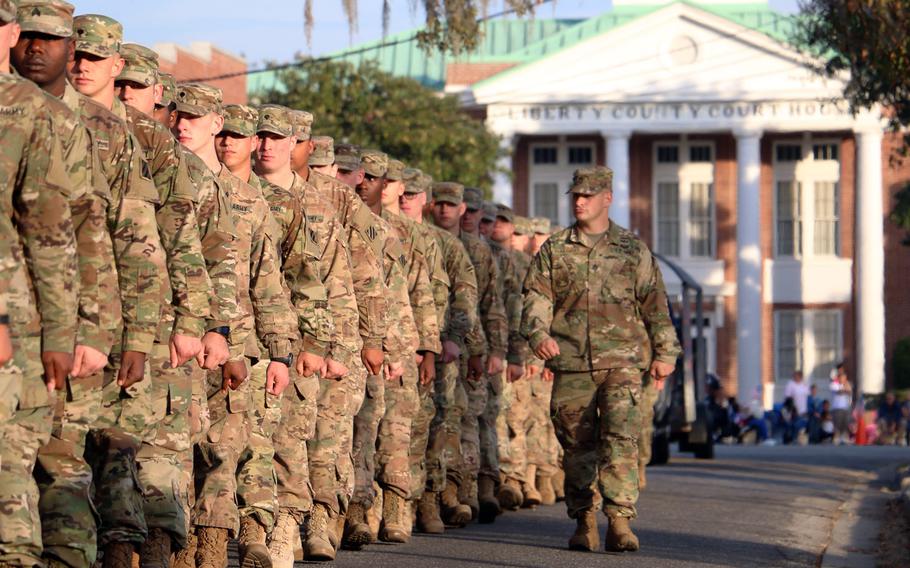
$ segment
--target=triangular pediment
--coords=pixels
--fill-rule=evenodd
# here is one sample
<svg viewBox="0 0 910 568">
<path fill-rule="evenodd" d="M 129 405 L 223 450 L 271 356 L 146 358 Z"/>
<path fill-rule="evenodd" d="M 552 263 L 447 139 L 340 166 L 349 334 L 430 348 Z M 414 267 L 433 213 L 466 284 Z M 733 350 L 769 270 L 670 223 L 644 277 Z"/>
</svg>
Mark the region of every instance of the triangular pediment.
<svg viewBox="0 0 910 568">
<path fill-rule="evenodd" d="M 475 84 L 471 90 L 475 103 L 482 105 L 536 103 L 577 103 L 659 101 L 756 101 L 842 98 L 843 81 L 821 78 L 807 66 L 808 60 L 798 51 L 760 32 L 690 4 L 677 2 L 537 60 L 521 65 Z"/>
</svg>

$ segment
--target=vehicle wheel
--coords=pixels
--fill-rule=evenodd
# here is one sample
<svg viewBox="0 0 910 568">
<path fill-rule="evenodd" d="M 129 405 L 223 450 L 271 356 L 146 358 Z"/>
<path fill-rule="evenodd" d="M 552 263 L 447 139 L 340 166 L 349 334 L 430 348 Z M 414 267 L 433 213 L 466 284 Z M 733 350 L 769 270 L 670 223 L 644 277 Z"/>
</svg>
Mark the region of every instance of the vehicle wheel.
<svg viewBox="0 0 910 568">
<path fill-rule="evenodd" d="M 670 444 L 669 439 L 666 433 L 655 433 L 652 439 L 652 452 L 651 459 L 648 465 L 664 465 L 668 463 L 670 455 Z"/>
</svg>

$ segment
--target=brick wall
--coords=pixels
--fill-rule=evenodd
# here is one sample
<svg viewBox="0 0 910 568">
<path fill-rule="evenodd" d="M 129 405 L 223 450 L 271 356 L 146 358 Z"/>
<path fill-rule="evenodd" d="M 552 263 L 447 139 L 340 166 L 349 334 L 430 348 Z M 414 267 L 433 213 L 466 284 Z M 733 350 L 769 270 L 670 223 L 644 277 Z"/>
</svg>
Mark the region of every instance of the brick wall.
<svg viewBox="0 0 910 568">
<path fill-rule="evenodd" d="M 894 205 L 894 195 L 910 181 L 910 159 L 899 160 L 897 154 L 902 145 L 901 135 L 897 134 L 887 134 L 883 141 L 883 185 L 885 269 L 885 288 L 884 292 L 886 333 L 886 379 L 889 386 L 893 384 L 892 357 L 895 345 L 901 338 L 910 337 L 910 292 L 907 287 L 910 280 L 910 248 L 901 244 L 907 234 L 889 220 L 888 216 Z"/>
<path fill-rule="evenodd" d="M 498 63 L 448 63 L 446 71 L 446 86 L 456 86 L 471 85 L 477 82 L 490 77 L 515 66 L 515 63 L 502 62 Z"/>
<path fill-rule="evenodd" d="M 232 73 L 241 73 L 247 71 L 247 64 L 245 60 L 221 50 L 208 42 L 197 42 L 188 47 L 179 46 L 175 44 L 159 44 L 154 47 L 160 53 L 160 67 L 163 72 L 173 74 L 178 82 L 212 77 Z M 224 91 L 224 103 L 246 104 L 247 100 L 247 79 L 245 74 L 226 79 L 205 81 L 210 85 L 220 88 Z"/>
</svg>

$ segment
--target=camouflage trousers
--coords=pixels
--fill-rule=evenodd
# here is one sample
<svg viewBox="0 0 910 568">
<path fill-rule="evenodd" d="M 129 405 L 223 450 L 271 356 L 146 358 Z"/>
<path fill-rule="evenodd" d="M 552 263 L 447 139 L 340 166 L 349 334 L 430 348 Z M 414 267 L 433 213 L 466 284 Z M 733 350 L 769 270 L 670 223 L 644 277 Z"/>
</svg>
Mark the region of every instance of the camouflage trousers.
<svg viewBox="0 0 910 568">
<path fill-rule="evenodd" d="M 638 438 L 641 428 L 641 370 L 632 368 L 600 370 L 589 372 L 555 372 L 551 408 L 556 434 L 564 450 L 565 492 L 568 516 L 572 518 L 595 507 L 597 502 L 596 487 L 605 513 L 609 516 L 635 517 L 639 492 L 638 481 Z"/>
<path fill-rule="evenodd" d="M 194 524 L 192 516 L 195 508 L 196 497 L 194 473 L 194 449 L 196 445 L 205 439 L 210 425 L 210 419 L 206 394 L 207 384 L 206 376 L 207 371 L 191 363 L 191 398 L 187 416 L 190 445 L 188 449 L 179 453 L 181 481 L 181 490 L 186 497 L 185 505 L 186 511 L 185 515 L 187 522 L 186 530 L 191 531 Z"/>
<path fill-rule="evenodd" d="M 523 378 L 515 382 L 504 385 L 503 390 L 503 402 L 497 426 L 500 452 L 499 464 L 501 473 L 503 478 L 525 481 L 525 474 L 527 467 L 527 425 L 531 400 L 531 390 L 529 381 Z"/>
<path fill-rule="evenodd" d="M 140 483 L 145 492 L 144 509 L 148 529 L 157 528 L 167 531 L 180 549 L 185 546 L 189 521 L 187 517 L 188 501 L 185 479 L 181 470 L 181 456 L 191 449 L 188 415 L 192 396 L 193 369 L 196 365 L 196 361 L 191 361 L 178 368 L 171 367 L 168 343 L 155 343 L 149 358 L 151 369 L 151 387 L 150 392 L 154 426 L 150 435 L 142 444 L 136 458 Z"/>
<path fill-rule="evenodd" d="M 479 425 L 480 460 L 478 476 L 490 478 L 498 483 L 500 478 L 499 451 L 499 437 L 497 429 L 497 422 L 501 410 L 503 393 L 503 384 L 505 380 L 505 371 L 495 376 L 489 376 L 486 382 L 487 395 L 483 411 L 479 418 Z"/>
<path fill-rule="evenodd" d="M 553 385 L 552 381 L 543 381 L 543 373 L 538 373 L 534 376 L 528 378 L 531 393 L 526 434 L 527 460 L 528 464 L 536 466 L 538 473 L 544 476 L 551 476 L 557 472 L 559 455 L 558 442 L 550 415 L 550 405 Z M 528 479 L 529 483 L 535 481 Z"/>
<path fill-rule="evenodd" d="M 652 453 L 652 441 L 654 429 L 654 406 L 657 400 L 659 394 L 655 382 L 651 379 L 650 374 L 644 373 L 642 381 L 641 412 L 642 422 L 641 431 L 639 437 L 639 467 L 643 469 L 647 466 L 651 459 Z"/>
<path fill-rule="evenodd" d="M 424 385 L 418 385 L 418 407 L 411 425 L 410 450 L 409 460 L 410 464 L 411 483 L 410 490 L 411 500 L 415 501 L 421 498 L 427 485 L 427 471 L 429 467 L 441 468 L 441 464 L 437 463 L 430 465 L 430 460 L 440 460 L 443 453 L 443 447 L 433 448 L 428 447 L 430 436 L 430 426 L 436 414 L 436 408 L 434 398 L 434 383 Z M 439 438 L 440 442 L 444 442 L 444 438 Z"/>
<path fill-rule="evenodd" d="M 380 423 L 376 443 L 376 454 L 377 480 L 381 488 L 391 491 L 407 500 L 411 493 L 410 453 L 411 431 L 413 420 L 418 411 L 419 404 L 417 387 L 418 379 L 418 368 L 413 358 L 408 358 L 404 363 L 404 373 L 402 377 L 394 381 L 385 382 L 385 412 Z"/>
<path fill-rule="evenodd" d="M 272 438 L 274 451 L 273 466 L 277 481 L 277 498 L 280 511 L 292 514 L 300 525 L 303 521 L 304 515 L 311 510 L 313 502 L 313 491 L 310 478 L 307 450 L 307 441 L 312 439 L 316 428 L 317 402 L 320 380 L 316 377 L 303 378 L 292 369 L 291 374 L 293 381 L 282 396 L 281 421 Z"/>
<path fill-rule="evenodd" d="M 481 452 L 480 421 L 486 407 L 489 394 L 488 386 L 489 378 L 485 374 L 480 380 L 470 381 L 465 378 L 462 383 L 465 394 L 466 406 L 460 425 L 462 466 L 461 472 L 462 478 L 462 483 L 476 483 L 480 468 Z"/>
<path fill-rule="evenodd" d="M 314 502 L 323 504 L 336 514 L 340 512 L 339 496 L 347 490 L 345 485 L 343 490 L 340 476 L 347 470 L 354 471 L 351 464 L 350 451 L 343 443 L 346 431 L 345 424 L 351 422 L 356 411 L 363 400 L 363 394 L 358 395 L 359 401 L 353 399 L 358 389 L 363 392 L 365 377 L 365 369 L 361 366 L 353 368 L 350 373 L 340 381 L 319 379 L 319 392 L 317 400 L 317 417 L 313 437 L 307 441 L 307 449 L 309 460 L 309 470 Z"/>
<path fill-rule="evenodd" d="M 376 389 L 368 394 L 367 385 L 371 381 L 364 366 L 359 365 L 349 373 L 353 381 L 346 380 L 341 383 L 346 387 L 345 397 L 347 404 L 347 409 L 339 431 L 339 458 L 336 462 L 336 474 L 338 482 L 337 491 L 339 503 L 339 510 L 342 514 L 346 512 L 349 503 L 355 491 L 356 477 L 354 458 L 354 424 L 355 418 L 361 411 L 369 396 L 379 395 Z M 383 394 L 382 406 L 384 410 L 384 389 Z M 381 418 L 381 413 L 377 418 Z M 374 386 L 378 383 L 373 382 Z"/>
<path fill-rule="evenodd" d="M 386 407 L 386 383 L 383 375 L 367 375 L 364 399 L 359 411 L 352 421 L 352 448 L 351 453 L 353 464 L 355 481 L 351 501 L 362 505 L 367 509 L 371 508 L 376 495 L 373 484 L 375 473 L 375 466 L 377 439 L 380 423 L 385 413 Z"/>
<path fill-rule="evenodd" d="M 427 491 L 443 492 L 448 478 L 456 484 L 460 484 L 462 464 L 460 431 L 462 418 L 467 404 L 463 385 L 461 383 L 461 368 L 459 361 L 437 364 L 434 395 L 436 413 L 431 423 L 427 462 Z M 440 456 L 431 455 L 430 451 L 442 450 Z"/>
<path fill-rule="evenodd" d="M 267 392 L 267 371 L 270 361 L 265 358 L 252 365 L 247 383 L 250 395 L 250 403 L 246 416 L 246 426 L 248 430 L 247 443 L 240 456 L 237 474 L 237 498 L 240 517 L 255 515 L 260 524 L 270 531 L 278 514 L 277 485 L 274 468 L 275 449 L 273 443 L 273 437 L 282 418 L 282 395 L 277 396 Z"/>
<path fill-rule="evenodd" d="M 147 526 L 145 518 L 143 489 L 139 481 L 136 458 L 143 441 L 148 439 L 155 427 L 151 398 L 152 386 L 150 362 L 147 358 L 143 380 L 127 388 L 121 388 L 116 381 L 121 362 L 119 352 L 112 352 L 109 358 L 110 362 L 104 373 L 104 383 L 102 387 L 102 408 L 98 419 L 90 433 L 85 454 L 92 463 L 94 479 L 94 505 L 100 519 L 98 545 L 102 548 L 113 542 L 125 542 L 139 544 L 145 541 L 147 534 Z"/>
<path fill-rule="evenodd" d="M 0 378 L 21 378 L 18 389 L 14 386 L 8 390 L 7 403 L 15 409 L 10 417 L 0 424 L 0 439 L 4 440 L 0 448 L 0 565 L 19 566 L 42 566 L 42 540 L 39 513 L 39 491 L 33 475 L 39 448 L 49 440 L 51 431 L 53 397 L 49 397 L 43 382 L 43 369 L 40 357 L 40 337 L 13 337 L 14 358 L 0 374 Z"/>
<path fill-rule="evenodd" d="M 204 438 L 195 447 L 194 471 L 195 485 L 195 501 L 192 518 L 195 526 L 222 528 L 227 529 L 235 536 L 239 530 L 239 512 L 237 498 L 237 469 L 241 454 L 247 446 L 249 434 L 246 424 L 246 414 L 251 406 L 249 380 L 245 381 L 235 390 L 222 391 L 222 374 L 220 370 L 206 372 L 206 392 L 210 425 Z"/>
<path fill-rule="evenodd" d="M 41 497 L 39 505 L 42 522 L 43 554 L 45 560 L 52 559 L 73 568 L 90 568 L 97 558 L 97 526 L 90 495 L 93 478 L 92 470 L 84 455 L 88 433 L 101 413 L 103 372 L 91 376 L 77 379 L 68 378 L 65 390 L 58 393 L 53 415 L 53 423 L 49 442 L 39 449 L 35 473 Z"/>
</svg>

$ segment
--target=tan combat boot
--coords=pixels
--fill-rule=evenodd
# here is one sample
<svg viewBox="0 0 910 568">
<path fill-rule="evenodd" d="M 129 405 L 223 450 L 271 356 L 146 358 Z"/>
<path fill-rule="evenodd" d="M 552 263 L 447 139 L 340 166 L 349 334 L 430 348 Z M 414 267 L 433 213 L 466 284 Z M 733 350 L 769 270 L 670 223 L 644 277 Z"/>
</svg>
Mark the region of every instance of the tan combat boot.
<svg viewBox="0 0 910 568">
<path fill-rule="evenodd" d="M 417 507 L 417 528 L 422 532 L 428 534 L 444 534 L 445 526 L 440 516 L 439 503 L 439 493 L 429 491 L 425 491 Z"/>
<path fill-rule="evenodd" d="M 522 507 L 532 509 L 541 504 L 541 496 L 535 486 L 537 466 L 529 463 L 526 470 L 525 479 L 531 481 L 525 481 L 521 482 L 522 498 Z"/>
<path fill-rule="evenodd" d="M 175 556 L 174 560 L 172 564 L 172 568 L 196 568 L 195 559 L 195 553 L 197 546 L 197 538 L 195 532 L 192 530 L 187 534 L 186 547 L 178 551 Z"/>
<path fill-rule="evenodd" d="M 481 476 L 478 480 L 478 490 L 479 510 L 478 521 L 483 524 L 489 524 L 495 522 L 496 517 L 502 512 L 499 502 L 494 492 L 495 486 L 495 480 L 487 476 Z"/>
<path fill-rule="evenodd" d="M 102 568 L 132 568 L 132 559 L 134 551 L 134 547 L 132 543 L 113 542 L 105 546 L 102 563 Z"/>
<path fill-rule="evenodd" d="M 501 507 L 505 510 L 509 510 L 513 511 L 518 510 L 523 502 L 524 498 L 521 490 L 521 486 L 520 482 L 512 478 L 508 478 L 500 486 L 496 496 Z"/>
<path fill-rule="evenodd" d="M 569 540 L 569 550 L 576 550 L 594 552 L 599 548 L 600 544 L 599 534 L 597 526 L 596 513 L 593 509 L 580 513 L 576 520 L 577 524 L 575 532 Z"/>
<path fill-rule="evenodd" d="M 329 539 L 329 529 L 335 527 L 336 520 L 324 504 L 316 503 L 313 507 L 306 524 L 306 536 L 304 544 L 304 558 L 309 561 L 331 561 L 335 559 L 336 550 Z"/>
<path fill-rule="evenodd" d="M 562 468 L 558 468 L 552 477 L 553 490 L 555 494 L 557 503 L 565 500 L 565 473 Z"/>
<path fill-rule="evenodd" d="M 644 491 L 647 486 L 646 469 L 645 465 L 639 464 L 638 473 L 639 487 L 639 491 Z"/>
<path fill-rule="evenodd" d="M 343 547 L 352 550 L 359 550 L 373 542 L 369 525 L 366 516 L 366 508 L 360 503 L 352 503 L 349 504 L 345 519 L 345 524 L 344 535 L 342 543 Z"/>
<path fill-rule="evenodd" d="M 197 527 L 197 546 L 195 556 L 195 560 L 197 568 L 226 568 L 228 560 L 227 556 L 228 534 L 228 530 L 223 528 L 209 527 Z"/>
<path fill-rule="evenodd" d="M 637 536 L 631 531 L 629 518 L 621 516 L 610 516 L 609 523 L 605 538 L 605 550 L 618 552 L 633 551 L 638 551 L 640 546 Z"/>
<path fill-rule="evenodd" d="M 271 558 L 271 563 L 274 568 L 293 568 L 295 557 L 295 548 L 296 540 L 299 540 L 299 526 L 295 517 L 286 512 L 281 512 L 276 520 L 268 547 L 268 553 Z M 241 526 L 241 535 L 243 530 Z"/>
<path fill-rule="evenodd" d="M 407 543 L 409 540 L 409 533 L 407 529 L 410 520 L 406 500 L 392 491 L 384 490 L 382 496 L 382 522 L 379 534 L 380 541 L 395 543 Z"/>
<path fill-rule="evenodd" d="M 471 520 L 477 520 L 479 513 L 478 484 L 478 479 L 472 476 L 468 476 L 462 482 L 458 489 L 458 498 L 461 503 L 468 506 L 471 510 Z"/>
<path fill-rule="evenodd" d="M 547 506 L 554 505 L 556 502 L 556 496 L 553 487 L 552 477 L 541 473 L 538 470 L 535 481 L 536 487 L 540 496 L 540 504 Z"/>
<path fill-rule="evenodd" d="M 162 528 L 150 528 L 146 541 L 140 546 L 139 561 L 140 568 L 170 568 L 171 562 L 171 548 L 172 546 L 170 534 Z"/>
<path fill-rule="evenodd" d="M 461 503 L 458 498 L 458 486 L 450 480 L 448 480 L 444 491 L 442 492 L 440 501 L 443 519 L 447 526 L 463 527 L 469 523 L 471 519 L 471 508 Z"/>
<path fill-rule="evenodd" d="M 247 515 L 240 519 L 240 529 L 238 537 L 238 547 L 240 564 L 241 568 L 272 568 L 272 562 L 268 547 L 266 546 L 267 536 L 265 529 L 254 516 Z"/>
<path fill-rule="evenodd" d="M 366 511 L 366 518 L 370 529 L 372 542 L 377 541 L 382 522 L 384 497 L 383 489 L 374 481 L 374 491 L 376 496 L 371 507 Z"/>
</svg>

